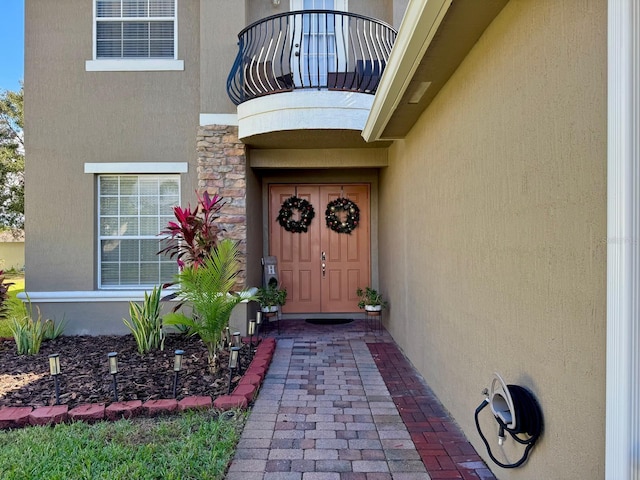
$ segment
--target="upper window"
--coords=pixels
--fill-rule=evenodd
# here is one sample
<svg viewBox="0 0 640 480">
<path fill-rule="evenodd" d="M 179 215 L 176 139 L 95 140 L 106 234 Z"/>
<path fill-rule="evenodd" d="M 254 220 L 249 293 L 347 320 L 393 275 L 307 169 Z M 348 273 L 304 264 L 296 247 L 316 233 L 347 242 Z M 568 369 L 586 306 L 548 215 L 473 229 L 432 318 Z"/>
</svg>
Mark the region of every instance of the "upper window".
<svg viewBox="0 0 640 480">
<path fill-rule="evenodd" d="M 94 58 L 86 63 L 86 71 L 119 70 L 184 70 L 184 63 L 176 59 L 177 45 L 177 0 L 94 0 Z"/>
<path fill-rule="evenodd" d="M 130 287 L 150 287 L 172 281 L 178 270 L 176 260 L 156 253 L 162 248 L 158 234 L 173 217 L 173 206 L 180 204 L 180 175 L 99 175 L 98 180 L 99 246 L 99 286 L 105 288 Z"/>
<path fill-rule="evenodd" d="M 176 0 L 96 0 L 96 59 L 127 58 L 152 58 L 175 59 Z"/>
</svg>

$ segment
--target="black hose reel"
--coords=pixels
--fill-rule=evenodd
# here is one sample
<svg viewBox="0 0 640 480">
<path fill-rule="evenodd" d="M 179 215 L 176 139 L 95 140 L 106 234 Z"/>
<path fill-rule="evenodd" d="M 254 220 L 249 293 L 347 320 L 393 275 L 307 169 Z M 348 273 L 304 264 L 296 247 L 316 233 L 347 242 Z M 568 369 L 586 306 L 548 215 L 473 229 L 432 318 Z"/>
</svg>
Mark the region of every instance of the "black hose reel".
<svg viewBox="0 0 640 480">
<path fill-rule="evenodd" d="M 475 421 L 478 432 L 486 447 L 489 456 L 493 462 L 503 468 L 514 468 L 522 466 L 527 460 L 531 450 L 543 432 L 543 419 L 542 412 L 533 394 L 525 388 L 517 385 L 507 385 L 499 374 L 495 372 L 490 392 L 484 391 L 486 397 L 475 411 Z M 489 443 L 481 430 L 479 422 L 479 414 L 488 404 L 498 425 L 498 444 L 503 445 L 505 438 L 505 432 L 509 433 L 510 437 L 519 444 L 524 445 L 525 449 L 521 459 L 514 463 L 503 463 L 496 459 L 491 450 Z"/>
</svg>

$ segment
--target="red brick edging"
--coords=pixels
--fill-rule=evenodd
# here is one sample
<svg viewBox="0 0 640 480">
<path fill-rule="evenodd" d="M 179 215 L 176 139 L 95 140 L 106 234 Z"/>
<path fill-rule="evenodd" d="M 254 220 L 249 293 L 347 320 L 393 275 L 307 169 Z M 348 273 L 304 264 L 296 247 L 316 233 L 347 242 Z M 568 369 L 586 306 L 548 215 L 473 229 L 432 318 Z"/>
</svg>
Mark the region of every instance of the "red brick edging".
<svg viewBox="0 0 640 480">
<path fill-rule="evenodd" d="M 459 428 L 445 411 L 440 402 L 396 345 L 392 343 L 367 343 L 372 356 L 422 460 L 431 479 L 495 480 L 496 478 Z"/>
<path fill-rule="evenodd" d="M 218 397 L 215 400 L 206 396 L 191 396 L 183 398 L 179 401 L 175 399 L 159 399 L 143 402 L 139 400 L 115 402 L 107 406 L 103 403 L 95 404 L 81 404 L 70 410 L 67 405 L 42 406 L 34 408 L 30 406 L 16 407 L 0 407 L 0 429 L 20 428 L 29 425 L 50 425 L 70 421 L 82 421 L 90 423 L 105 420 L 115 420 L 143 415 L 154 416 L 193 409 L 206 409 L 213 408 L 223 411 L 239 408 L 246 409 L 251 401 L 255 398 L 263 380 L 274 352 L 276 342 L 274 338 L 269 337 L 263 339 L 256 348 L 256 352 L 251 363 L 244 373 L 243 377 L 231 394 Z"/>
</svg>

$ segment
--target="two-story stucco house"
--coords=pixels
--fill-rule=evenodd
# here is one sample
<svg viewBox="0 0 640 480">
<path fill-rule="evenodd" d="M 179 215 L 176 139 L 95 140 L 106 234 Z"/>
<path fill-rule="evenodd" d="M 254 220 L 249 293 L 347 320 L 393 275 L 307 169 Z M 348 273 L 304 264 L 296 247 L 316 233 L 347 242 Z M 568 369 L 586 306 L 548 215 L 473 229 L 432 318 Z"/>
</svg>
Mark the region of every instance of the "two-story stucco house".
<svg viewBox="0 0 640 480">
<path fill-rule="evenodd" d="M 284 316 L 357 315 L 355 288 L 373 284 L 390 300 L 384 324 L 500 479 L 640 479 L 640 328 L 638 294 L 640 282 L 639 173 L 640 7 L 629 0 L 26 0 L 25 124 L 26 140 L 26 289 L 46 316 L 66 317 L 68 334 L 122 332 L 129 300 L 140 300 L 144 291 L 173 277 L 176 262 L 158 256 L 158 234 L 170 219 L 172 205 L 194 203 L 196 190 L 218 193 L 228 201 L 220 219 L 228 236 L 242 242 L 247 287 L 262 283 L 262 257 L 277 256 L 279 279 L 289 292 Z M 526 466 L 508 471 L 491 464 L 477 433 L 472 416 L 494 371 L 534 392 L 544 413 L 544 433 Z M 278 222 L 281 207 L 294 196 L 307 201 L 316 213 L 303 233 Z M 325 211 L 342 197 L 354 211 L 337 211 L 348 232 L 327 224 Z M 243 304 L 234 319 L 241 324 L 253 313 Z"/>
</svg>

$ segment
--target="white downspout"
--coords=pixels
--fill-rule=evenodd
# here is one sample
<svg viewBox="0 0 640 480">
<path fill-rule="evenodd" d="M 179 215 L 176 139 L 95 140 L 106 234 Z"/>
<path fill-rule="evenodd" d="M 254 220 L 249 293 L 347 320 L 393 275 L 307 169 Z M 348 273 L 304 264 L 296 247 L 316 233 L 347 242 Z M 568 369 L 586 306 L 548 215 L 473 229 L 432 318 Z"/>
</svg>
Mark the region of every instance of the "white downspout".
<svg viewBox="0 0 640 480">
<path fill-rule="evenodd" d="M 605 478 L 609 480 L 640 479 L 640 324 L 639 320 L 640 278 L 640 120 L 640 7 L 635 0 L 608 0 L 608 188 L 607 313 Z"/>
</svg>

